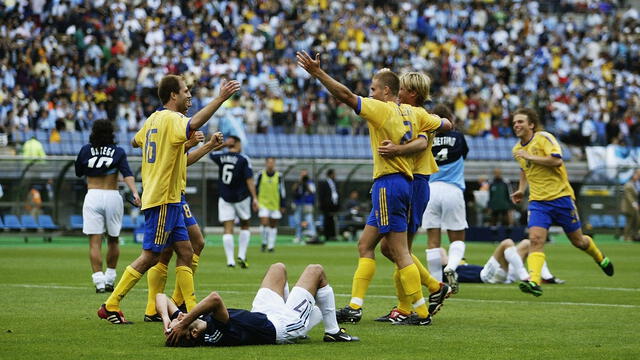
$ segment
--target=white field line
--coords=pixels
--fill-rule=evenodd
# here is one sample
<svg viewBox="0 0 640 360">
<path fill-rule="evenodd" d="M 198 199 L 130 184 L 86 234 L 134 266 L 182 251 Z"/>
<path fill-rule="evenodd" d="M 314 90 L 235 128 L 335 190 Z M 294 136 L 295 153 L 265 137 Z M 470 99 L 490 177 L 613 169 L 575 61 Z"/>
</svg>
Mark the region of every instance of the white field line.
<svg viewBox="0 0 640 360">
<path fill-rule="evenodd" d="M 503 304 L 530 305 L 550 305 L 573 306 L 607 307 L 616 308 L 640 308 L 640 305 L 624 304 L 611 304 L 593 303 L 571 302 L 563 302 L 527 301 L 501 300 L 477 299 L 452 298 L 447 300 L 447 302 L 451 301 L 456 302 L 498 303 Z M 23 288 L 46 289 L 66 289 L 87 291 L 91 287 L 85 286 L 72 286 L 52 285 L 40 284 L 42 285 L 30 284 L 0 284 L 0 287 L 16 287 Z M 219 293 L 238 294 L 255 294 L 255 291 L 236 291 L 220 290 Z M 397 297 L 388 295 L 368 295 L 369 298 L 394 299 Z M 339 297 L 350 297 L 350 294 L 344 294 L 336 293 L 335 295 Z M 146 288 L 138 288 L 132 290 L 141 291 L 146 291 Z M 231 285 L 244 286 L 249 284 L 233 284 Z"/>
</svg>

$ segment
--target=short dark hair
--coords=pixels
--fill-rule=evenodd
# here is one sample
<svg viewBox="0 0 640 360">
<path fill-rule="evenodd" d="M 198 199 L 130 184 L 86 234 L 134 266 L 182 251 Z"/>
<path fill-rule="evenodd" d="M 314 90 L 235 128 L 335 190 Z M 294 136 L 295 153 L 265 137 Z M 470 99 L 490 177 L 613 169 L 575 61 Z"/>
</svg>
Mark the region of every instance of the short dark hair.
<svg viewBox="0 0 640 360">
<path fill-rule="evenodd" d="M 187 335 L 180 337 L 174 345 L 170 344 L 168 340 L 165 342 L 165 346 L 170 347 L 193 347 L 202 345 L 204 337 L 204 333 L 203 332 L 199 338 L 194 338 L 188 335 Z"/>
<path fill-rule="evenodd" d="M 97 120 L 93 123 L 92 130 L 90 135 L 89 142 L 93 147 L 99 147 L 104 146 L 111 145 L 115 144 L 115 139 L 113 123 L 109 120 Z"/>
<path fill-rule="evenodd" d="M 521 114 L 527 116 L 528 122 L 534 125 L 534 127 L 533 132 L 542 130 L 542 126 L 539 119 L 538 114 L 536 111 L 530 108 L 518 108 L 512 115 L 512 121 L 513 123 L 513 118 L 517 115 Z"/>
<path fill-rule="evenodd" d="M 175 75 L 167 75 L 162 78 L 159 84 L 158 89 L 158 95 L 160 100 L 163 105 L 167 103 L 171 98 L 171 93 L 176 93 L 176 94 L 180 92 L 180 81 L 183 81 L 182 77 Z"/>
<path fill-rule="evenodd" d="M 442 118 L 445 118 L 453 122 L 453 120 L 454 116 L 449 107 L 443 104 L 437 104 L 433 109 L 433 114 L 434 114 Z"/>
<path fill-rule="evenodd" d="M 327 170 L 326 175 L 329 177 L 335 175 L 335 170 L 331 168 Z"/>
<path fill-rule="evenodd" d="M 234 135 L 230 135 L 230 136 L 227 137 L 233 139 L 234 139 L 235 142 L 240 142 L 240 143 L 242 142 L 240 138 L 240 137 Z"/>
<path fill-rule="evenodd" d="M 400 81 L 398 75 L 391 71 L 380 71 L 374 75 L 374 79 L 378 79 L 383 86 L 387 86 L 390 90 L 393 95 L 396 96 L 398 95 L 400 85 Z"/>
</svg>

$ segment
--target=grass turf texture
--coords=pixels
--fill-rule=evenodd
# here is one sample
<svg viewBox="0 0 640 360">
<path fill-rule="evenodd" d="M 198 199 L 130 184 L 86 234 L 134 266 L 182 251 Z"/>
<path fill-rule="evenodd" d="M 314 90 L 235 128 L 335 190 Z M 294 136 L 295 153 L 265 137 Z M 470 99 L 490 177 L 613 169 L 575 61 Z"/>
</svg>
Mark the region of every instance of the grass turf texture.
<svg viewBox="0 0 640 360">
<path fill-rule="evenodd" d="M 590 258 L 563 241 L 546 246 L 547 258 L 552 273 L 568 282 L 563 285 L 543 285 L 544 295 L 538 298 L 520 292 L 515 285 L 462 284 L 459 294 L 445 302 L 445 306 L 429 327 L 410 327 L 376 323 L 372 319 L 387 312 L 394 304 L 394 289 L 390 282 L 392 265 L 378 254 L 378 268 L 365 301 L 363 321 L 356 325 L 346 325 L 348 332 L 362 338 L 358 344 L 323 344 L 321 324 L 310 332 L 311 339 L 299 345 L 226 348 L 173 349 L 164 347 L 161 324 L 142 322 L 146 298 L 146 276 L 127 296 L 121 305 L 125 314 L 135 325 L 115 326 L 97 318 L 96 311 L 107 295 L 95 294 L 91 283 L 87 241 L 79 237 L 59 240 L 47 245 L 35 240 L 25 245 L 20 244 L 21 239 L 0 239 L 0 359 L 67 358 L 112 359 L 166 358 L 309 359 L 392 359 L 428 358 L 441 359 L 512 359 L 516 358 L 557 359 L 575 358 L 636 359 L 640 357 L 637 337 L 640 332 L 640 245 L 601 240 L 601 249 L 614 260 L 616 276 L 607 278 Z M 307 263 L 323 263 L 336 295 L 336 306 L 341 307 L 348 303 L 352 277 L 358 256 L 354 243 L 329 244 L 324 246 L 289 245 L 290 238 L 281 237 L 275 253 L 260 253 L 258 237 L 254 236 L 248 253 L 250 268 L 226 269 L 220 236 L 212 236 L 201 258 L 196 277 L 196 292 L 199 300 L 213 290 L 219 291 L 228 307 L 250 308 L 253 296 L 268 265 L 279 260 L 287 264 L 291 286 Z M 469 243 L 466 252 L 469 263 L 483 264 L 493 251 L 494 244 Z M 127 244 L 121 248 L 118 275 L 140 252 L 139 244 Z M 424 237 L 416 242 L 416 255 L 424 259 Z M 171 264 L 167 292 L 172 292 L 175 274 Z"/>
</svg>

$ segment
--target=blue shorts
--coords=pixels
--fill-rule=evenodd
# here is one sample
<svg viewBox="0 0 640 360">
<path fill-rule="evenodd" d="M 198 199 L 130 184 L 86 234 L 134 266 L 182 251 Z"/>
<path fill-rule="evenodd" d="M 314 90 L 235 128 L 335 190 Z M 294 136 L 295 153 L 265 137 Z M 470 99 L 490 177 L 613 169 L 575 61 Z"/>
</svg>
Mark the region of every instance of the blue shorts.
<svg viewBox="0 0 640 360">
<path fill-rule="evenodd" d="M 184 223 L 187 228 L 194 225 L 197 225 L 197 222 L 195 218 L 191 212 L 190 208 L 187 202 L 186 203 L 186 198 L 184 194 L 182 194 L 181 198 L 181 202 L 180 204 L 183 210 Z"/>
<path fill-rule="evenodd" d="M 143 249 L 150 250 L 155 253 L 160 252 L 167 246 L 171 245 L 175 242 L 189 240 L 189 238 L 184 219 L 183 210 L 179 203 L 173 203 L 171 204 L 166 204 L 150 208 L 143 210 L 145 218 Z"/>
<path fill-rule="evenodd" d="M 547 229 L 553 224 L 561 225 L 566 234 L 576 231 L 581 228 L 581 224 L 576 206 L 573 200 L 570 196 L 567 196 L 548 201 L 530 201 L 528 208 L 528 228 L 535 226 Z"/>
<path fill-rule="evenodd" d="M 417 233 L 422 224 L 423 215 L 426 209 L 430 196 L 429 175 L 414 175 L 414 179 L 412 183 L 412 193 L 410 211 L 410 217 L 408 223 L 408 233 Z"/>
<path fill-rule="evenodd" d="M 367 225 L 377 227 L 380 234 L 385 234 L 389 232 L 407 232 L 412 191 L 411 179 L 401 174 L 391 174 L 375 178 L 372 189 L 371 196 L 373 207 L 367 221 Z"/>
</svg>

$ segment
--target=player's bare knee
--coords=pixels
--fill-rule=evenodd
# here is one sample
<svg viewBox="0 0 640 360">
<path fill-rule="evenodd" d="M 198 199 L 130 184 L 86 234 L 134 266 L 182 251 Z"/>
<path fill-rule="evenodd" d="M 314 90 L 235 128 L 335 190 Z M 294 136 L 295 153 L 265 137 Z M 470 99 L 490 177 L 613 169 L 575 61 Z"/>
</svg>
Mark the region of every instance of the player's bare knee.
<svg viewBox="0 0 640 360">
<path fill-rule="evenodd" d="M 515 246 L 515 244 L 513 240 L 509 238 L 502 240 L 502 241 L 500 245 L 506 248 L 510 247 Z"/>
<path fill-rule="evenodd" d="M 286 266 L 284 263 L 280 262 L 270 265 L 269 272 L 279 272 L 283 273 L 286 278 Z"/>
</svg>

